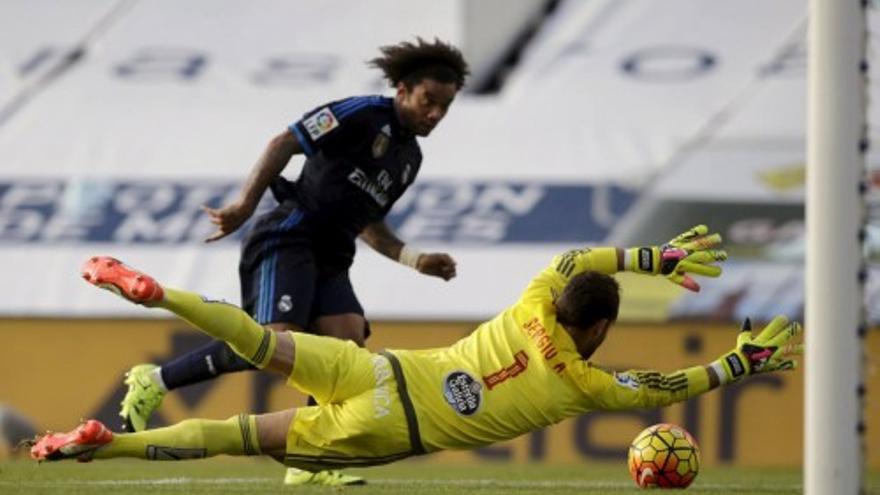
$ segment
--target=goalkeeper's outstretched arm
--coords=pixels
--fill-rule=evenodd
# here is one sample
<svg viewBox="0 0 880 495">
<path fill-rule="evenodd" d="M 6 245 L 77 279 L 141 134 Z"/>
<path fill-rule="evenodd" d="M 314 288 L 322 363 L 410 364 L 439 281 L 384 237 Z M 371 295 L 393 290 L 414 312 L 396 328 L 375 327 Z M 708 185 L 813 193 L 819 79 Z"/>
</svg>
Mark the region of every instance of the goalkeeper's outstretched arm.
<svg viewBox="0 0 880 495">
<path fill-rule="evenodd" d="M 690 290 L 699 291 L 699 286 L 689 274 L 717 277 L 721 272 L 721 267 L 711 264 L 726 260 L 727 256 L 726 251 L 713 248 L 722 242 L 720 234 L 708 234 L 708 228 L 704 225 L 699 225 L 681 234 L 662 246 L 636 247 L 627 249 L 611 247 L 587 248 L 568 251 L 553 258 L 550 266 L 543 270 L 530 284 L 522 297 L 526 298 L 535 297 L 552 298 L 563 289 L 570 279 L 578 274 L 589 270 L 609 274 L 626 271 L 650 275 L 662 275 L 672 282 Z"/>
<path fill-rule="evenodd" d="M 581 386 L 592 409 L 616 410 L 660 407 L 685 400 L 723 385 L 734 382 L 752 374 L 794 369 L 797 363 L 793 358 L 802 352 L 802 344 L 795 342 L 803 330 L 798 322 L 790 322 L 783 316 L 777 316 L 754 338 L 751 333 L 751 324 L 747 319 L 738 338 L 736 347 L 713 362 L 703 366 L 697 366 L 667 374 L 645 370 L 631 370 L 623 372 L 612 372 L 586 362 L 582 371 Z"/>
</svg>

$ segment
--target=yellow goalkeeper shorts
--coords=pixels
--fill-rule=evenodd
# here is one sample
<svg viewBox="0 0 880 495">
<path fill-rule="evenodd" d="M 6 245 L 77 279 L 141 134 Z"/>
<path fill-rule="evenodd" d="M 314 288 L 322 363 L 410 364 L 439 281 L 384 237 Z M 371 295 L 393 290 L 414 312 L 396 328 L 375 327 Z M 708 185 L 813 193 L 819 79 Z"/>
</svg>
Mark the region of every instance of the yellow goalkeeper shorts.
<svg viewBox="0 0 880 495">
<path fill-rule="evenodd" d="M 402 376 L 393 356 L 373 353 L 349 341 L 300 333 L 292 333 L 296 346 L 294 368 L 287 383 L 314 397 L 319 405 L 299 408 L 288 430 L 285 464 L 313 471 L 333 468 L 367 466 L 388 463 L 422 452 L 414 413 L 403 386 L 404 397 L 402 401 L 397 376 Z"/>
</svg>

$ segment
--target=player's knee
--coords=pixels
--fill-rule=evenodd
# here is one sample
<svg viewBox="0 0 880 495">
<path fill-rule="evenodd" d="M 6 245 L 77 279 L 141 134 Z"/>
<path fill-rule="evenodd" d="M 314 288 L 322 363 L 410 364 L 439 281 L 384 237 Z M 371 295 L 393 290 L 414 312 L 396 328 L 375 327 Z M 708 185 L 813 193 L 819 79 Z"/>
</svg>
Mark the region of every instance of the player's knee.
<svg viewBox="0 0 880 495">
<path fill-rule="evenodd" d="M 276 332 L 276 342 L 274 348 L 271 352 L 269 359 L 264 369 L 279 373 L 287 377 L 292 373 L 294 361 L 295 361 L 296 347 L 292 332 Z"/>
<path fill-rule="evenodd" d="M 295 408 L 283 411 L 259 415 L 255 416 L 255 424 L 257 432 L 257 437 L 261 452 L 266 455 L 272 456 L 283 455 L 286 449 L 287 433 L 295 416 Z"/>
<path fill-rule="evenodd" d="M 348 314 L 346 315 L 338 315 L 323 317 L 316 322 L 315 329 L 317 334 L 353 342 L 360 347 L 365 347 L 365 335 L 367 327 L 365 320 L 360 315 Z"/>
<path fill-rule="evenodd" d="M 353 342 L 359 347 L 365 347 L 365 337 L 362 329 L 347 328 L 340 331 L 341 336 L 340 334 L 337 338 Z"/>
<path fill-rule="evenodd" d="M 274 323 L 270 323 L 263 325 L 266 327 L 276 332 L 284 332 L 288 331 L 301 332 L 305 331 L 301 327 L 293 323 L 285 322 L 278 322 Z"/>
<path fill-rule="evenodd" d="M 354 342 L 359 347 L 365 347 L 365 339 L 362 330 L 358 330 L 353 328 L 338 328 L 328 332 L 328 335 L 342 340 Z"/>
</svg>

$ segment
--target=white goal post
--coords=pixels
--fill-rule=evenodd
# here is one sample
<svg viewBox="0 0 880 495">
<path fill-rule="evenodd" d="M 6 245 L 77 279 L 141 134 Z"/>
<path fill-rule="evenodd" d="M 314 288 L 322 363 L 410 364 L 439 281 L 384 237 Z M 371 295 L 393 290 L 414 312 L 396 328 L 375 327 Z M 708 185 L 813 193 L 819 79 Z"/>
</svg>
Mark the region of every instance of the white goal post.
<svg viewBox="0 0 880 495">
<path fill-rule="evenodd" d="M 806 222 L 807 232 L 805 336 L 806 354 L 804 484 L 807 495 L 856 494 L 863 492 L 863 368 L 863 343 L 866 330 L 864 314 L 863 291 L 866 267 L 862 252 L 865 212 L 864 199 L 865 155 L 868 145 L 866 134 L 866 2 L 855 0 L 809 0 Z"/>
</svg>

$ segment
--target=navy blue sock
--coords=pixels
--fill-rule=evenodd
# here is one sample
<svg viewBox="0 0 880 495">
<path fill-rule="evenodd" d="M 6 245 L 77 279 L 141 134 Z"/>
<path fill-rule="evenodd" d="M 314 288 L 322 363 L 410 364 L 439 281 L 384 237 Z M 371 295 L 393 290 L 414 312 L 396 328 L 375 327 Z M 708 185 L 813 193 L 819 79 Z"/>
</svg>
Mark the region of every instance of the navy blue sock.
<svg viewBox="0 0 880 495">
<path fill-rule="evenodd" d="M 177 388 L 198 383 L 209 380 L 226 373 L 255 369 L 257 368 L 234 352 L 224 341 L 214 340 L 208 344 L 173 360 L 161 366 L 161 377 L 168 390 L 173 390 Z"/>
</svg>

